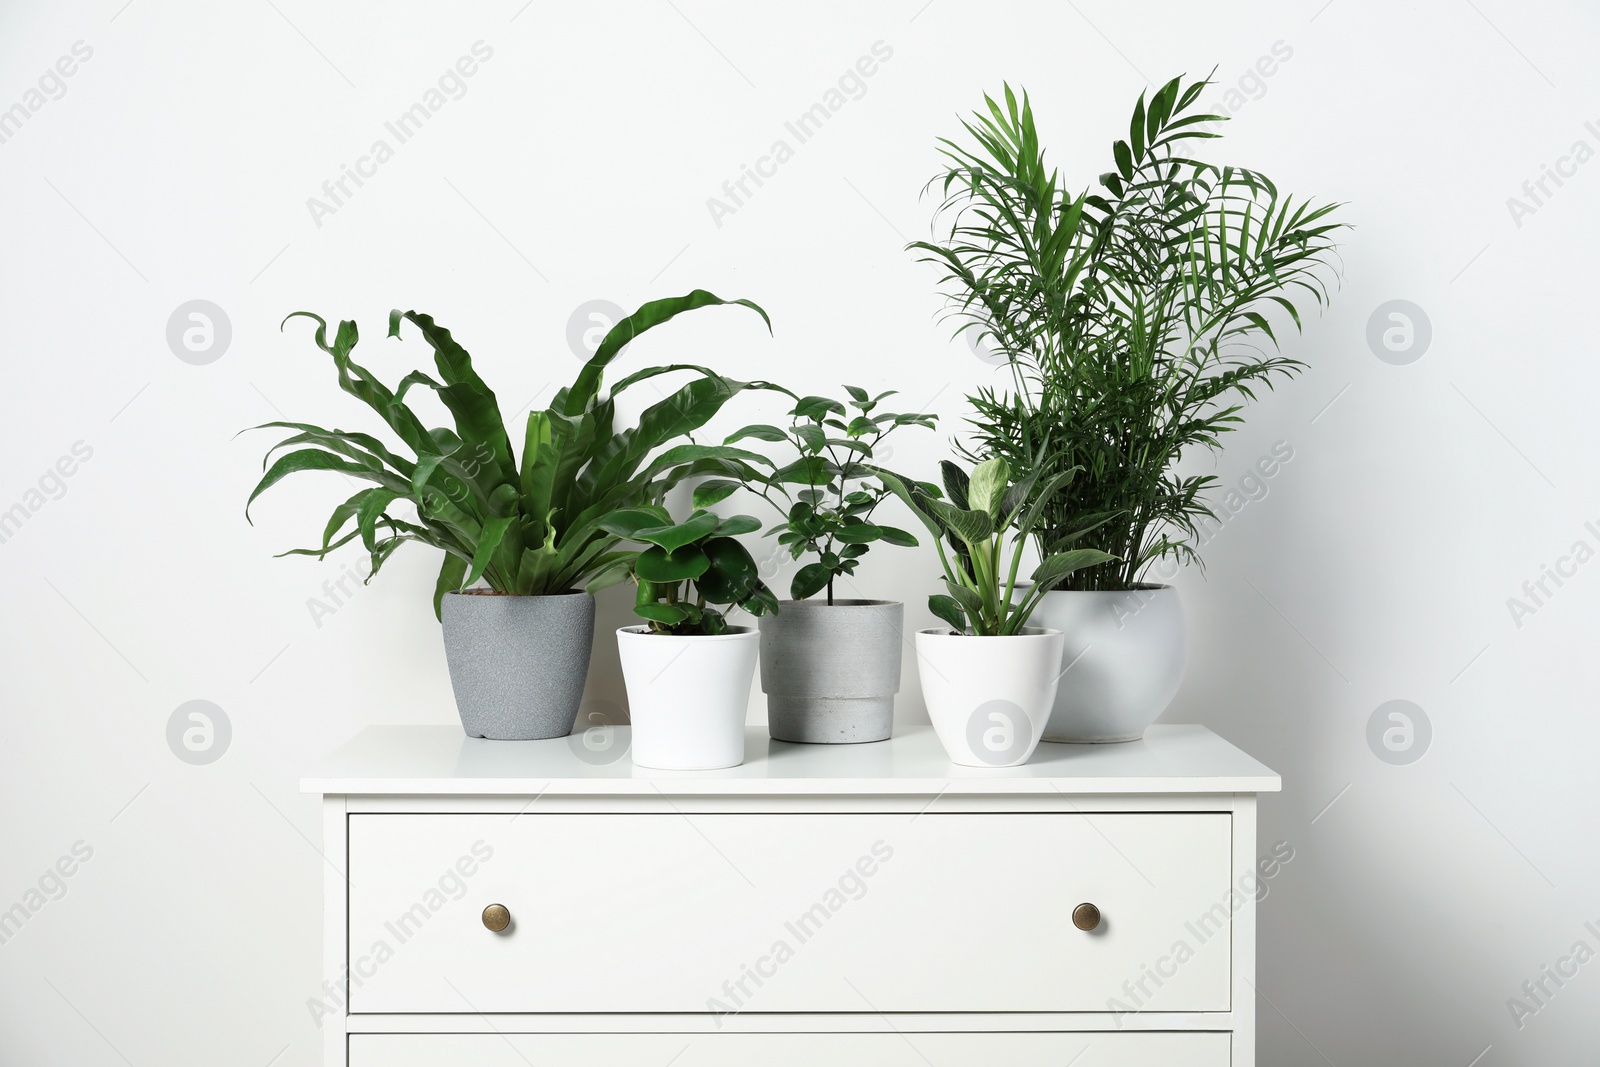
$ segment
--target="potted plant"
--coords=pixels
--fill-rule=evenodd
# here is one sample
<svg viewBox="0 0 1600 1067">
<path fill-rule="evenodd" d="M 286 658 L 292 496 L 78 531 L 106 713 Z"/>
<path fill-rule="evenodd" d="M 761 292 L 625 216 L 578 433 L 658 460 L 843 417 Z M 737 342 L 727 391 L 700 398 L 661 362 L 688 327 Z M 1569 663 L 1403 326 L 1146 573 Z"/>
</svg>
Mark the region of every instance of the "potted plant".
<svg viewBox="0 0 1600 1067">
<path fill-rule="evenodd" d="M 1325 305 L 1333 269 L 1336 206 L 1289 197 L 1262 173 L 1188 158 L 1193 139 L 1212 138 L 1224 117 L 1200 113 L 1195 104 L 1208 82 L 1174 79 L 1135 106 L 1127 139 L 1113 144 L 1114 166 L 1094 192 L 1072 193 L 1045 160 L 1029 102 L 1011 93 L 965 124 L 971 145 L 945 141 L 944 200 L 937 215 L 938 239 L 910 245 L 946 271 L 942 280 L 959 327 L 1006 358 L 1011 387 L 977 391 L 970 457 L 996 455 L 1048 482 L 1050 472 L 1077 466 L 1082 475 L 1043 506 L 1033 536 L 1042 555 L 1070 546 L 1101 548 L 1106 562 L 1074 571 L 1043 595 L 1036 618 L 1064 632 L 1064 673 L 1045 740 L 1114 741 L 1138 738 L 1174 697 L 1184 670 L 1187 637 L 1176 589 L 1149 581 L 1153 564 L 1196 562 L 1197 523 L 1214 516 L 1205 498 L 1216 477 L 1176 473 L 1179 462 L 1199 449 L 1216 449 L 1254 393 L 1303 367 L 1277 350 L 1277 329 L 1300 326 L 1302 305 Z"/>
<path fill-rule="evenodd" d="M 968 766 L 1008 767 L 1027 762 L 1038 743 L 1051 710 L 1061 670 L 1062 635 L 1058 630 L 1027 625 L 1045 590 L 1068 574 L 1106 562 L 1106 553 L 1093 549 L 1073 549 L 1048 555 L 1031 571 L 1031 588 L 1019 594 L 1018 576 L 1027 540 L 1034 535 L 1044 509 L 1077 473 L 1071 469 L 1043 478 L 1035 469 L 1013 484 L 1008 460 L 998 456 L 979 463 L 969 476 L 953 463 L 942 463 L 945 494 L 929 483 L 908 484 L 892 473 L 877 471 L 883 482 L 909 506 L 935 537 L 948 593 L 929 596 L 929 609 L 949 626 L 920 630 L 916 636 L 919 672 L 929 717 L 951 761 Z"/>
<path fill-rule="evenodd" d="M 761 682 L 768 701 L 769 732 L 773 738 L 789 742 L 848 743 L 881 741 L 891 736 L 895 695 L 900 687 L 904 610 L 901 602 L 837 597 L 836 582 L 852 575 L 874 542 L 913 547 L 919 542 L 909 532 L 873 521 L 874 512 L 890 492 L 868 469 L 879 443 L 892 431 L 906 424 L 933 428 L 937 416 L 875 411 L 891 391 L 872 396 L 858 386 L 844 386 L 850 398 L 845 403 L 822 396 L 801 397 L 791 411 L 787 430 L 769 425 L 749 425 L 726 439 L 728 445 L 750 438 L 793 445 L 798 457 L 766 474 L 756 490 L 786 517 L 768 531 L 795 560 L 812 557 L 794 576 L 781 612 L 763 617 L 760 624 Z M 706 506 L 729 495 L 738 483 L 714 478 L 696 488 L 696 504 Z"/>
<path fill-rule="evenodd" d="M 636 765 L 660 769 L 701 770 L 738 766 L 744 759 L 744 725 L 758 652 L 759 635 L 749 627 L 728 625 L 723 608 L 738 607 L 758 616 L 778 610 L 776 598 L 760 579 L 756 562 L 735 536 L 759 529 L 759 521 L 741 514 L 726 519 L 700 508 L 677 524 L 663 507 L 649 506 L 623 510 L 601 521 L 610 534 L 648 546 L 629 555 L 627 568 L 638 584 L 634 611 L 645 624 L 620 628 L 617 635 L 632 724 L 631 753 Z"/>
<path fill-rule="evenodd" d="M 404 446 L 405 456 L 369 434 L 286 421 L 264 424 L 296 432 L 267 452 L 271 465 L 250 495 L 250 502 L 287 475 L 303 471 L 336 471 L 373 484 L 336 507 L 318 547 L 284 553 L 322 557 L 358 537 L 370 556 L 370 579 L 401 544 L 416 540 L 445 552 L 434 595 L 458 710 L 468 735 L 498 739 L 548 738 L 570 734 L 584 688 L 594 628 L 594 590 L 626 578 L 629 557 L 603 523 L 621 509 L 656 503 L 684 477 L 718 474 L 751 479 L 766 458 L 731 446 L 668 445 L 702 426 L 736 393 L 768 385 L 735 381 L 698 367 L 656 366 L 624 378 L 603 396 L 602 373 L 630 340 L 681 313 L 710 305 L 741 304 L 767 317 L 757 305 L 700 291 L 645 304 L 610 330 L 571 386 L 559 390 L 549 408 L 528 414 L 519 463 L 494 394 L 474 370 L 469 353 L 427 314 L 392 312 L 389 337 L 411 321 L 433 349 L 437 378 L 418 369 L 391 389 L 351 357 L 359 337 L 355 322 L 343 321 L 329 345 L 325 320 L 304 311 L 293 314 L 316 322 L 315 343 L 333 359 L 341 388 L 374 409 Z M 667 398 L 644 409 L 635 427 L 618 424 L 615 399 L 638 381 L 675 371 L 691 371 L 696 376 Z M 453 418 L 453 428 L 428 428 L 406 399 L 412 388 L 432 390 Z"/>
</svg>

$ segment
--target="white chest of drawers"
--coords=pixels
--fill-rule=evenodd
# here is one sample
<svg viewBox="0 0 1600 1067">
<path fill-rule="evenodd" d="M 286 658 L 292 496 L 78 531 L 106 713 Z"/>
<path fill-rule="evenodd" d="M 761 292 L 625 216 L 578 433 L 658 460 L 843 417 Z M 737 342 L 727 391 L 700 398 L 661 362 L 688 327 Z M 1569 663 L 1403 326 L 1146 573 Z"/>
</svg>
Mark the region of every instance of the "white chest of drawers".
<svg viewBox="0 0 1600 1067">
<path fill-rule="evenodd" d="M 952 766 L 926 726 L 876 745 L 790 746 L 752 730 L 743 767 L 714 773 L 658 772 L 634 768 L 625 755 L 626 727 L 589 741 L 495 742 L 468 739 L 455 727 L 370 727 L 301 783 L 325 798 L 325 1063 L 332 1067 L 521 1067 L 524 1063 L 638 1067 L 732 1067 L 736 1064 L 1059 1067 L 1081 1056 L 1098 1067 L 1254 1067 L 1255 793 L 1280 789 L 1274 773 L 1199 726 L 1155 726 L 1143 742 L 1103 746 L 1042 745 L 1029 765 L 1000 771 Z M 1074 925 L 1074 908 L 1088 902 L 1100 912 L 1092 932 Z M 509 910 L 510 925 L 494 932 L 483 913 L 493 903 Z"/>
</svg>

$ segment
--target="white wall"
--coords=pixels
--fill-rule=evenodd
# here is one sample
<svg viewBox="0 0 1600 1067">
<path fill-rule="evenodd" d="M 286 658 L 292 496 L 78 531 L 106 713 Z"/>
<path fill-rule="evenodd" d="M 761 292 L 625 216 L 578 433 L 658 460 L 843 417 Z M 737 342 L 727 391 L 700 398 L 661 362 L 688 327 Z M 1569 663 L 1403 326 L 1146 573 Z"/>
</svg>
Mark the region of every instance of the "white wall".
<svg viewBox="0 0 1600 1067">
<path fill-rule="evenodd" d="M 276 490 L 246 526 L 241 507 L 269 437 L 237 430 L 280 416 L 371 428 L 286 312 L 304 308 L 361 322 L 363 357 L 395 379 L 422 356 L 419 342 L 382 340 L 390 307 L 429 310 L 468 345 L 509 410 L 573 376 L 566 322 L 586 300 L 639 301 L 700 286 L 765 304 L 777 336 L 742 311 L 702 311 L 640 342 L 630 364 L 686 357 L 804 389 L 897 387 L 959 429 L 964 393 L 994 373 L 937 324 L 933 273 L 901 248 L 927 228 L 936 139 L 1005 79 L 1030 89 L 1055 160 L 1080 184 L 1100 173 L 1144 80 L 1217 68 L 1220 85 L 1249 88 L 1220 151 L 1297 191 L 1349 202 L 1344 284 L 1331 310 L 1288 346 L 1313 369 L 1257 406 L 1215 467 L 1234 486 L 1281 441 L 1294 454 L 1206 548 L 1207 571 L 1180 577 L 1194 636 L 1188 681 L 1166 720 L 1206 723 L 1283 773 L 1285 791 L 1263 802 L 1262 848 L 1287 840 L 1296 852 L 1261 906 L 1263 1064 L 1568 1064 L 1595 1043 L 1600 963 L 1585 966 L 1519 1027 L 1506 1003 L 1581 940 L 1600 950 L 1600 868 L 1595 855 L 1600 562 L 1586 565 L 1518 621 L 1506 601 L 1579 542 L 1600 549 L 1591 323 L 1600 164 L 1586 165 L 1519 221 L 1505 202 L 1579 141 L 1600 149 L 1596 15 L 1577 4 L 1306 2 L 1005 4 L 942 0 L 863 4 L 351 4 L 97 0 L 96 4 L 10 5 L 0 19 L 0 108 L 11 107 L 79 40 L 93 53 L 0 149 L 0 308 L 5 348 L 0 506 L 42 504 L 0 548 L 3 739 L 0 749 L 0 909 L 20 901 L 78 841 L 90 857 L 0 950 L 0 1061 L 21 1064 L 315 1064 L 319 879 L 316 801 L 295 792 L 300 770 L 365 724 L 454 719 L 429 591 L 436 561 L 420 547 L 318 621 L 307 604 L 360 556 L 323 564 L 271 554 L 310 541 L 346 487 L 334 476 Z M 369 146 L 479 40 L 493 52 L 454 98 L 320 226 L 305 203 Z M 209 366 L 180 362 L 164 338 L 169 315 L 193 298 L 216 302 L 232 324 L 231 346 Z M 191 767 L 168 750 L 168 717 L 195 698 L 224 708 L 233 740 L 219 762 Z M 1400 298 L 1426 309 L 1432 346 L 1408 366 L 1380 362 L 1364 338 L 1375 308 Z M 1423 708 L 1433 735 L 1424 759 L 1392 766 L 1368 748 L 1368 719 L 1396 698 Z M 811 142 L 796 146 L 783 128 L 881 40 L 892 56 Z M 921 621 L 932 556 L 880 550 L 862 573 L 863 592 L 904 598 Z M 720 226 L 706 202 L 782 137 L 797 151 Z M 894 464 L 929 468 L 948 434 L 903 433 Z M 602 627 L 592 706 L 622 699 Z M 75 449 L 93 454 L 59 485 L 42 475 Z M 1259 83 L 1248 72 L 1275 49 L 1291 52 Z M 900 717 L 922 718 L 910 675 Z"/>
</svg>

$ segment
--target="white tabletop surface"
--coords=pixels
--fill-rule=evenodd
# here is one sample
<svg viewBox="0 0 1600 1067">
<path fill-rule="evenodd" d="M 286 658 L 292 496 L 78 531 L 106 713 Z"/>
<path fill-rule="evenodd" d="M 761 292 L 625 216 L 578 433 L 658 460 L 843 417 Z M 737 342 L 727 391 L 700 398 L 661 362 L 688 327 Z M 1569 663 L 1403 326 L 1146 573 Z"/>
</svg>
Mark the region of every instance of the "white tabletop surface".
<svg viewBox="0 0 1600 1067">
<path fill-rule="evenodd" d="M 492 741 L 467 737 L 458 726 L 369 726 L 301 780 L 302 792 L 353 795 L 699 795 L 986 794 L 1095 793 L 1220 793 L 1275 792 L 1282 788 L 1278 775 L 1201 725 L 1153 725 L 1141 741 L 1100 745 L 1040 744 L 1027 765 L 1002 769 L 960 767 L 949 761 L 930 726 L 903 727 L 890 741 L 852 745 L 806 745 L 773 741 L 762 726 L 748 728 L 745 763 L 735 768 L 698 772 L 664 771 L 636 767 L 622 750 L 630 728 L 617 726 L 603 755 L 584 748 L 582 736 L 538 741 Z"/>
</svg>

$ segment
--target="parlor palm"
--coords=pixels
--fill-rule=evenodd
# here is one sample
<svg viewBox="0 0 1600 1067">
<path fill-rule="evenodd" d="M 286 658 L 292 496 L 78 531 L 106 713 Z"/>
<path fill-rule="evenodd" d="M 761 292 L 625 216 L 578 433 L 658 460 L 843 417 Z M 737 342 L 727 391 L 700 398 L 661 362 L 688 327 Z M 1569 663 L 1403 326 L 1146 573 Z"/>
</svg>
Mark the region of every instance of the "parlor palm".
<svg viewBox="0 0 1600 1067">
<path fill-rule="evenodd" d="M 1098 190 L 1073 193 L 1045 160 L 1030 103 L 1006 88 L 1003 107 L 995 101 L 964 124 L 970 142 L 942 141 L 949 168 L 937 179 L 945 195 L 936 218 L 936 239 L 911 245 L 945 270 L 942 280 L 954 317 L 1009 361 L 1011 387 L 977 391 L 968 458 L 1002 456 L 1026 472 L 1047 441 L 1050 472 L 1078 467 L 1080 472 L 1047 507 L 1036 539 L 1042 556 L 1070 547 L 1099 549 L 1112 559 L 1066 576 L 1059 588 L 1127 590 L 1162 556 L 1194 561 L 1197 523 L 1212 514 L 1204 498 L 1214 476 L 1177 474 L 1175 465 L 1196 448 L 1215 448 L 1256 393 L 1304 366 L 1277 350 L 1278 329 L 1301 326 L 1302 308 L 1325 305 L 1334 272 L 1335 205 L 1291 197 L 1260 172 L 1193 159 L 1186 152 L 1224 119 L 1195 109 L 1206 82 L 1173 80 L 1135 106 L 1127 138 L 1112 145 L 1115 169 L 1101 176 Z"/>
</svg>

